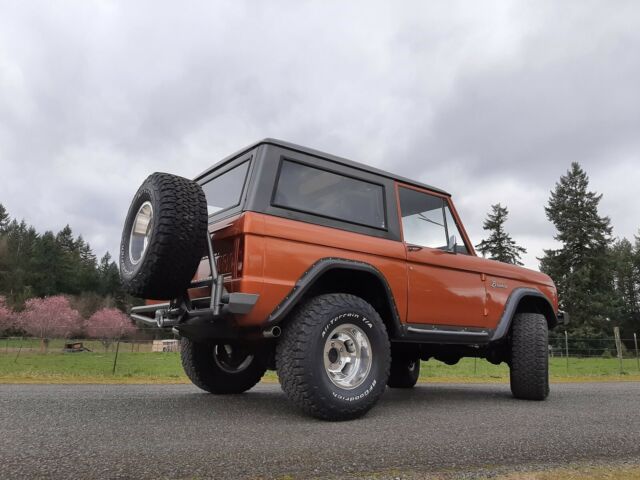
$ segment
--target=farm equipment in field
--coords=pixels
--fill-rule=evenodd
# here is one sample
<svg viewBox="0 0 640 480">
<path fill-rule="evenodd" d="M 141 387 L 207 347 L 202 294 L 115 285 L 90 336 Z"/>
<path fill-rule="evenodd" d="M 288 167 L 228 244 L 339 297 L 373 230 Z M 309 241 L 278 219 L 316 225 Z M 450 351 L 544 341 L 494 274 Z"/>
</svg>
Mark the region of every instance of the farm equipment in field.
<svg viewBox="0 0 640 480">
<path fill-rule="evenodd" d="M 63 351 L 66 353 L 74 353 L 88 351 L 86 352 L 91 352 L 91 350 L 85 347 L 84 346 L 82 342 L 65 342 Z"/>
</svg>

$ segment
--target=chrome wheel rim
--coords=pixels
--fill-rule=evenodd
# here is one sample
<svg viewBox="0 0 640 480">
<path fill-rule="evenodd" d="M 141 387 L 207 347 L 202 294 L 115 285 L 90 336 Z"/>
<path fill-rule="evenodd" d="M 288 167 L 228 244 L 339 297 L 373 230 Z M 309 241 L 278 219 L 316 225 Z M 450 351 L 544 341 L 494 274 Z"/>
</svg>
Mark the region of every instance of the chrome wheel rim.
<svg viewBox="0 0 640 480">
<path fill-rule="evenodd" d="M 245 354 L 228 344 L 215 345 L 214 350 L 214 359 L 217 366 L 222 370 L 228 373 L 238 373 L 246 369 L 251 363 L 254 357 L 250 354 Z"/>
<path fill-rule="evenodd" d="M 335 328 L 327 337 L 323 352 L 324 366 L 328 377 L 333 384 L 343 389 L 351 390 L 357 388 L 366 380 L 372 365 L 372 351 L 369 339 L 363 330 L 354 324 L 343 324 Z"/>
<path fill-rule="evenodd" d="M 144 256 L 150 240 L 153 223 L 153 208 L 150 202 L 146 200 L 140 207 L 134 219 L 130 234 L 129 249 L 129 256 L 130 262 L 134 265 L 138 264 Z"/>
</svg>

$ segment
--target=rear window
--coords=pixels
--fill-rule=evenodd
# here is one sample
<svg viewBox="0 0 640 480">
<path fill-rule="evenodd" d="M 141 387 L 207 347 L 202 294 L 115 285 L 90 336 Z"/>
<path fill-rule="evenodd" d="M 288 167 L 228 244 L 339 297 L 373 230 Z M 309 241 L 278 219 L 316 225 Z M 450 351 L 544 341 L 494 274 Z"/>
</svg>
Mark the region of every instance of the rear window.
<svg viewBox="0 0 640 480">
<path fill-rule="evenodd" d="M 202 185 L 207 201 L 208 214 L 211 215 L 219 212 L 239 205 L 241 198 L 249 166 L 249 160 L 216 177 Z"/>
<path fill-rule="evenodd" d="M 273 201 L 273 205 L 357 224 L 380 229 L 386 229 L 383 186 L 379 185 L 283 159 Z"/>
</svg>

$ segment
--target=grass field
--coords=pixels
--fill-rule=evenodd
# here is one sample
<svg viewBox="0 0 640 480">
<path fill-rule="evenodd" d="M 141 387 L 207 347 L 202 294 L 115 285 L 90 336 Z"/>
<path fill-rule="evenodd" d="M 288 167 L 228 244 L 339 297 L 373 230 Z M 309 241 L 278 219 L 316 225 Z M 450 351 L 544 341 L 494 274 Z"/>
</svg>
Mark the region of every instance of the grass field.
<svg viewBox="0 0 640 480">
<path fill-rule="evenodd" d="M 115 353 L 111 347 L 108 352 L 100 342 L 85 343 L 93 352 L 69 353 L 60 353 L 62 344 L 49 344 L 49 354 L 38 353 L 39 343 L 35 339 L 33 345 L 20 347 L 0 344 L 0 383 L 184 383 L 189 382 L 183 372 L 178 353 L 150 353 L 150 345 L 134 346 L 121 344 L 115 371 L 112 375 Z M 621 374 L 619 360 L 612 358 L 570 358 L 568 368 L 566 358 L 551 358 L 550 363 L 551 381 L 640 381 L 640 373 L 636 359 L 623 359 L 623 374 Z M 497 366 L 480 359 L 465 358 L 453 367 L 434 360 L 423 362 L 421 369 L 421 380 L 435 382 L 508 382 L 508 367 L 504 364 Z M 278 381 L 274 372 L 267 372 L 264 381 Z M 138 352 L 137 347 L 147 351 Z"/>
<path fill-rule="evenodd" d="M 353 480 L 360 479 L 384 480 L 401 478 L 405 480 L 451 480 L 455 478 L 472 478 L 478 480 L 601 480 L 640 480 L 640 465 L 635 461 L 628 462 L 617 462 L 598 464 L 570 464 L 563 466 L 532 466 L 503 467 L 491 468 L 487 467 L 461 472 L 455 470 L 429 473 L 406 471 L 396 471 L 382 472 L 370 475 L 366 474 L 344 477 Z M 293 477 L 283 477 L 283 480 Z"/>
</svg>

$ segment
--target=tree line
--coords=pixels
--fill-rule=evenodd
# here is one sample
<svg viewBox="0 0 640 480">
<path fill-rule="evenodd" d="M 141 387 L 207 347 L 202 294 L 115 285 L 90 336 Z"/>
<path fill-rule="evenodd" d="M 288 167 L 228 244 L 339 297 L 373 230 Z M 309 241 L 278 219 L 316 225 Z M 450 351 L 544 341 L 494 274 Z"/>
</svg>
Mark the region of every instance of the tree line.
<svg viewBox="0 0 640 480">
<path fill-rule="evenodd" d="M 588 175 L 576 161 L 569 170 L 559 179 L 551 193 L 545 212 L 548 219 L 556 228 L 555 238 L 561 246 L 556 249 L 547 249 L 539 260 L 541 271 L 548 274 L 557 285 L 560 307 L 570 313 L 570 323 L 567 329 L 574 337 L 595 338 L 610 337 L 613 326 L 621 327 L 622 335 L 631 338 L 635 332 L 640 333 L 640 235 L 631 240 L 624 238 L 613 238 L 610 218 L 599 213 L 599 204 L 603 195 L 590 190 Z M 500 203 L 492 206 L 482 227 L 490 234 L 475 247 L 485 256 L 503 262 L 521 265 L 521 256 L 527 249 L 518 245 L 506 231 L 504 225 L 508 215 L 508 209 Z"/>
<path fill-rule="evenodd" d="M 89 318 L 97 311 L 103 308 L 116 308 L 123 311 L 135 300 L 125 294 L 120 283 L 118 266 L 108 252 L 98 261 L 89 243 L 85 241 L 81 235 L 75 236 L 69 224 L 57 233 L 50 231 L 38 233 L 36 229 L 22 220 L 12 219 L 4 206 L 0 203 L 0 296 L 4 297 L 5 306 L 13 311 L 21 312 L 29 299 L 64 295 L 68 297 L 73 308 L 78 311 L 83 318 Z"/>
</svg>

